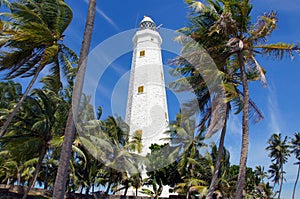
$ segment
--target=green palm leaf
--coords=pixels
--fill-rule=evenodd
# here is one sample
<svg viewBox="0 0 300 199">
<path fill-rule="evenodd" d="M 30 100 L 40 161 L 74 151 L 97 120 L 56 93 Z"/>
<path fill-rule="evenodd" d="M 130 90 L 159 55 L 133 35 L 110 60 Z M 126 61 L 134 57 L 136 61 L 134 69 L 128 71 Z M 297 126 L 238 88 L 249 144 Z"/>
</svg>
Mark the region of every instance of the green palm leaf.
<svg viewBox="0 0 300 199">
<path fill-rule="evenodd" d="M 265 55 L 269 56 L 275 59 L 281 59 L 286 55 L 291 56 L 289 57 L 293 58 L 293 52 L 295 52 L 300 53 L 300 49 L 298 45 L 293 44 L 289 44 L 281 42 L 280 42 L 276 44 L 270 44 L 258 45 L 254 47 L 262 49 L 262 54 Z"/>
</svg>

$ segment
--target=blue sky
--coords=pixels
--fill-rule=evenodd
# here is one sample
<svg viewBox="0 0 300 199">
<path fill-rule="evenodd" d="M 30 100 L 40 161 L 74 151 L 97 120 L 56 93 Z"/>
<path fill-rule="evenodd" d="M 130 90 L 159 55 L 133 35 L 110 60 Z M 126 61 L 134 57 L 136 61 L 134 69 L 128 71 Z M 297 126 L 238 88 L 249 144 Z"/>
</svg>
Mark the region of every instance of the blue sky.
<svg viewBox="0 0 300 199">
<path fill-rule="evenodd" d="M 250 128 L 250 141 L 248 162 L 248 166 L 264 165 L 267 171 L 270 161 L 265 150 L 267 143 L 267 139 L 274 133 L 280 132 L 284 135 L 293 136 L 294 133 L 300 131 L 300 124 L 299 120 L 300 116 L 300 57 L 297 54 L 292 62 L 289 58 L 279 61 L 264 57 L 258 57 L 258 61 L 267 71 L 266 75 L 268 83 L 268 87 L 264 88 L 260 82 L 250 83 L 250 94 L 252 99 L 264 114 L 264 120 L 256 124 L 251 123 Z M 188 24 L 187 15 L 188 9 L 182 0 L 116 0 L 114 1 L 98 1 L 96 18 L 91 50 L 96 49 L 98 45 L 116 35 L 125 31 L 136 28 L 144 15 L 150 16 L 155 21 L 157 25 L 162 24 L 164 28 L 176 30 Z M 123 117 L 125 97 L 127 93 L 126 84 L 131 63 L 131 55 L 129 51 L 115 60 L 106 71 L 98 83 L 101 84 L 97 87 L 95 104 L 103 106 L 105 116 L 115 113 Z M 267 11 L 276 10 L 279 15 L 279 20 L 277 29 L 271 36 L 268 42 L 275 42 L 280 41 L 300 43 L 300 28 L 299 23 L 300 5 L 300 1 L 296 0 L 266 0 L 262 1 L 256 0 L 251 2 L 255 5 L 252 12 L 252 20 L 256 20 L 257 17 Z M 79 55 L 87 11 L 87 0 L 66 0 L 73 10 L 74 16 L 72 23 L 66 32 L 65 43 Z M 230 151 L 232 164 L 239 164 L 239 159 L 241 134 L 240 117 L 232 114 L 229 121 L 228 132 L 225 145 Z M 283 195 L 284 198 L 290 198 L 297 168 L 293 165 L 294 159 L 290 158 L 289 162 L 286 166 L 286 177 L 287 181 L 284 186 Z M 177 103 L 171 103 L 169 106 L 169 111 L 172 118 L 179 108 L 173 105 Z M 174 54 L 164 52 L 163 62 L 166 63 Z M 175 100 L 174 94 L 168 92 L 169 101 Z M 118 50 L 117 44 L 106 50 Z M 131 45 L 130 36 L 124 43 Z M 300 197 L 300 189 L 298 184 L 298 191 L 296 195 Z M 110 100 L 113 95 L 114 102 Z"/>
<path fill-rule="evenodd" d="M 264 114 L 264 120 L 256 124 L 251 123 L 250 128 L 250 140 L 248 165 L 253 167 L 257 165 L 264 165 L 267 171 L 270 161 L 265 150 L 267 139 L 274 133 L 280 132 L 284 135 L 293 136 L 294 133 L 300 130 L 299 124 L 300 112 L 300 89 L 299 85 L 300 75 L 300 58 L 296 55 L 292 61 L 288 58 L 279 61 L 264 57 L 258 57 L 259 62 L 267 71 L 268 88 L 264 88 L 260 82 L 250 83 L 250 94 L 252 99 Z M 117 0 L 113 1 L 98 1 L 97 8 L 97 12 L 92 43 L 92 50 L 96 48 L 102 42 L 121 32 L 135 28 L 145 15 L 151 16 L 157 25 L 162 24 L 164 28 L 176 30 L 184 26 L 188 23 L 187 16 L 188 9 L 182 0 L 140 0 L 136 1 L 130 0 Z M 300 43 L 300 30 L 299 23 L 300 1 L 294 0 L 270 0 L 258 1 L 251 1 L 254 5 L 252 13 L 252 20 L 256 20 L 257 17 L 267 11 L 276 10 L 279 15 L 279 20 L 277 29 L 270 37 L 268 42 L 275 42 L 280 41 Z M 103 106 L 104 112 L 104 116 L 111 114 L 110 110 L 119 110 L 117 106 L 120 101 L 110 103 L 109 99 L 113 96 L 114 99 L 127 94 L 126 86 L 126 82 L 131 63 L 131 53 L 126 53 L 113 62 L 104 74 L 100 81 L 101 85 L 97 89 L 96 100 L 96 104 Z M 87 0 L 77 0 L 77 1 L 65 0 L 72 8 L 74 12 L 74 19 L 71 25 L 67 31 L 65 40 L 66 44 L 77 52 L 79 52 L 84 28 L 87 8 Z M 239 163 L 240 143 L 241 135 L 240 116 L 231 115 L 229 123 L 228 133 L 226 139 L 226 147 L 231 151 L 231 161 L 234 165 Z M 296 168 L 292 163 L 296 161 L 291 158 L 286 166 L 287 175 L 283 193 L 283 198 L 290 198 L 292 186 L 295 178 Z M 169 106 L 169 111 L 171 116 L 178 111 L 178 107 Z M 164 63 L 172 56 L 168 53 L 164 53 Z M 118 115 L 123 116 L 121 112 L 115 111 Z M 170 99 L 175 97 L 169 92 Z M 111 88 L 118 88 L 112 93 Z M 119 99 L 126 104 L 126 99 Z M 113 50 L 119 46 L 111 46 Z M 300 196 L 299 185 L 297 195 Z M 129 43 L 132 41 L 125 41 Z"/>
</svg>

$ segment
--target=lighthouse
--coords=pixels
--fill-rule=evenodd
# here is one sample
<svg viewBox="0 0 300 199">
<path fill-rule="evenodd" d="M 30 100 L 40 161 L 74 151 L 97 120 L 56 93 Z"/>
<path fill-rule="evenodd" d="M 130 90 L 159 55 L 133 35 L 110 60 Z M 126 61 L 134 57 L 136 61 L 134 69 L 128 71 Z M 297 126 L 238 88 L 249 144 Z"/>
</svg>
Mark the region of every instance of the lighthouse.
<svg viewBox="0 0 300 199">
<path fill-rule="evenodd" d="M 145 16 L 139 25 L 139 27 L 133 38 L 134 47 L 133 51 L 128 94 L 125 122 L 129 125 L 131 135 L 138 130 L 142 135 L 142 140 L 143 148 L 140 155 L 144 156 L 152 151 L 148 148 L 155 143 L 160 145 L 167 142 L 160 139 L 167 137 L 164 133 L 168 128 L 169 121 L 167 103 L 162 57 L 161 49 L 162 39 L 156 25 L 151 18 Z"/>
<path fill-rule="evenodd" d="M 152 151 L 148 148 L 153 144 L 163 145 L 168 142 L 162 139 L 168 137 L 164 133 L 168 130 L 169 120 L 166 93 L 161 49 L 162 39 L 154 21 L 149 17 L 145 16 L 139 25 L 138 29 L 135 33 L 132 40 L 134 46 L 133 50 L 128 93 L 125 121 L 130 126 L 130 135 L 138 131 L 142 136 L 142 152 L 138 155 L 145 156 Z M 164 186 L 161 196 L 168 197 L 169 195 L 169 186 Z M 145 167 L 140 172 L 143 179 L 147 177 Z M 129 195 L 135 195 L 136 190 L 131 189 L 127 190 Z"/>
</svg>

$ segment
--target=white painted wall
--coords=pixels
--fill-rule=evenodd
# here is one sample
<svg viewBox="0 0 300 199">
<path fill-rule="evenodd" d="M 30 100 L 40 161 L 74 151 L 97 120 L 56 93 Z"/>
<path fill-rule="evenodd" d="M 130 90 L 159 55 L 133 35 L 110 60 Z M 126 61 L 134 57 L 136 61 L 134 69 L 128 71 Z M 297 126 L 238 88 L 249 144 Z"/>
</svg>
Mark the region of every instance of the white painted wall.
<svg viewBox="0 0 300 199">
<path fill-rule="evenodd" d="M 133 38 L 134 48 L 133 52 L 128 97 L 126 115 L 126 121 L 129 125 L 131 134 L 137 130 L 142 130 L 142 135 L 143 150 L 141 155 L 145 156 L 150 150 L 149 148 L 152 143 L 162 144 L 167 142 L 159 139 L 167 137 L 163 133 L 167 130 L 169 121 L 165 86 L 163 69 L 161 51 L 161 47 L 162 39 L 158 31 L 147 29 L 142 30 L 138 30 Z M 138 86 L 144 86 L 144 93 L 138 93 Z M 140 57 L 140 51 L 145 50 L 145 56 Z"/>
</svg>

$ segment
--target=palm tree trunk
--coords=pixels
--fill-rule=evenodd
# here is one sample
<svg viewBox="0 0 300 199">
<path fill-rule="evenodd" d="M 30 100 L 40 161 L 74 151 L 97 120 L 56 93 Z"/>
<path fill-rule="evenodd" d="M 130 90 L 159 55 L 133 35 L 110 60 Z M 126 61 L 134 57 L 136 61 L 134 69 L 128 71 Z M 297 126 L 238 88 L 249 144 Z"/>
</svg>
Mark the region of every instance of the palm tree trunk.
<svg viewBox="0 0 300 199">
<path fill-rule="evenodd" d="M 32 188 L 36 181 L 40 168 L 42 164 L 42 162 L 46 153 L 46 147 L 45 143 L 42 147 L 39 157 L 35 170 L 33 177 L 30 181 L 28 187 L 25 191 L 24 195 L 23 195 L 22 199 L 26 199 L 31 188 Z"/>
<path fill-rule="evenodd" d="M 46 171 L 46 175 L 44 185 L 44 189 L 47 190 L 48 186 L 48 171 L 49 173 L 48 168 L 48 160 L 47 158 Z"/>
<path fill-rule="evenodd" d="M 72 110 L 74 111 L 74 116 L 76 116 L 80 101 L 84 79 L 87 62 L 92 35 L 94 24 L 95 13 L 96 7 L 96 0 L 89 0 L 88 13 L 85 29 L 80 55 L 79 62 L 79 69 L 76 76 L 76 80 L 73 94 L 72 99 L 72 107 L 70 110 L 65 130 L 64 139 L 63 145 L 60 157 L 59 165 L 55 182 L 53 194 L 53 199 L 59 199 L 64 198 L 64 195 L 66 187 L 66 180 L 70 161 L 72 146 L 73 141 L 75 132 L 75 123 L 74 125 Z"/>
<path fill-rule="evenodd" d="M 283 174 L 284 170 L 283 169 L 283 165 L 281 165 L 281 167 L 280 171 L 281 169 L 280 174 L 281 172 L 280 177 L 280 186 L 278 195 L 278 199 L 280 199 L 282 189 L 283 183 L 284 178 L 283 180 Z"/>
<path fill-rule="evenodd" d="M 186 199 L 189 199 L 190 195 L 189 197 L 190 193 L 190 188 L 188 188 L 186 195 Z"/>
<path fill-rule="evenodd" d="M 129 186 L 126 186 L 123 196 L 126 196 L 128 191 Z"/>
<path fill-rule="evenodd" d="M 73 120 L 73 115 L 71 110 L 70 109 L 69 113 L 65 130 L 64 139 L 60 156 L 59 165 L 57 173 L 55 182 L 53 195 L 53 199 L 57 199 L 64 198 L 64 196 L 66 188 L 66 184 L 71 155 L 72 149 L 72 145 L 74 138 L 75 132 L 75 128 Z"/>
<path fill-rule="evenodd" d="M 17 184 L 18 186 L 21 185 L 21 174 L 18 170 L 17 179 Z"/>
<path fill-rule="evenodd" d="M 240 159 L 239 170 L 238 180 L 235 199 L 242 199 L 242 196 L 244 187 L 246 172 L 246 165 L 248 153 L 249 131 L 248 121 L 249 111 L 249 91 L 247 79 L 244 62 L 244 59 L 241 51 L 240 51 L 236 54 L 238 54 L 238 58 L 240 66 L 240 69 L 242 77 L 242 84 L 244 97 L 243 102 L 244 108 L 243 106 L 242 125 L 242 142 Z"/>
<path fill-rule="evenodd" d="M 10 178 L 8 178 L 7 181 L 6 185 L 10 185 Z M 19 185 L 18 183 L 17 185 Z"/>
<path fill-rule="evenodd" d="M 2 127 L 0 131 L 0 137 L 2 137 L 5 133 L 6 130 L 10 124 L 13 118 L 16 114 L 18 110 L 19 110 L 23 103 L 30 91 L 36 80 L 37 79 L 40 72 L 43 68 L 45 66 L 40 66 L 37 70 L 30 82 L 25 91 L 23 95 L 12 112 L 8 117 Z"/>
<path fill-rule="evenodd" d="M 297 176 L 295 181 L 292 195 L 292 199 L 296 198 L 295 197 L 295 193 L 297 185 L 297 183 L 299 178 L 300 168 L 300 164 L 299 162 L 298 167 Z"/>
<path fill-rule="evenodd" d="M 226 107 L 226 111 L 225 109 L 226 116 L 224 120 L 224 124 L 222 129 L 220 141 L 219 145 L 217 158 L 216 161 L 214 168 L 214 172 L 210 186 L 208 191 L 208 195 L 207 195 L 206 199 L 212 199 L 212 197 L 216 187 L 216 183 L 218 178 L 221 162 L 222 156 L 223 156 L 224 142 L 226 133 L 227 121 L 229 108 L 229 104 L 227 102 Z"/>
</svg>

